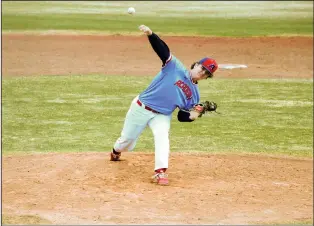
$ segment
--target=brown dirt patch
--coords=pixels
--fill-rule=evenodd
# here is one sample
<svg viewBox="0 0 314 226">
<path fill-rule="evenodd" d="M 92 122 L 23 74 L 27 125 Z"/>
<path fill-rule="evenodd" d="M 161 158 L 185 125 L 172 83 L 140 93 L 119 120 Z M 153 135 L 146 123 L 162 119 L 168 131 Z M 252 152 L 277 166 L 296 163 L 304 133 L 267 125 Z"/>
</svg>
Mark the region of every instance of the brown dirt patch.
<svg viewBox="0 0 314 226">
<path fill-rule="evenodd" d="M 313 184 L 312 171 L 312 160 L 288 159 L 260 156 L 217 155 L 199 154 L 187 154 L 173 153 L 170 158 L 171 166 L 169 170 L 170 186 L 164 187 L 153 184 L 150 180 L 154 158 L 154 154 L 136 153 L 124 153 L 124 161 L 110 163 L 108 153 L 90 153 L 52 154 L 37 154 L 21 156 L 8 156 L 3 158 L 3 213 L 34 214 L 55 224 L 205 224 L 245 224 L 312 219 L 313 204 L 312 200 Z"/>
<path fill-rule="evenodd" d="M 3 76 L 18 75 L 54 75 L 87 74 L 97 73 L 107 75 L 154 75 L 159 71 L 161 63 L 158 57 L 153 51 L 145 36 L 134 36 L 128 37 L 124 36 L 60 35 L 41 35 L 4 34 L 2 42 L 3 54 Z M 186 37 L 164 37 L 174 55 L 181 59 L 184 64 L 188 66 L 205 56 L 213 56 L 219 64 L 231 63 L 248 65 L 248 69 L 228 70 L 222 70 L 216 73 L 216 77 L 253 77 L 257 78 L 284 77 L 313 78 L 313 37 L 267 37 L 245 38 L 226 38 Z"/>
<path fill-rule="evenodd" d="M 125 161 L 117 162 L 108 161 L 108 153 L 40 154 L 33 154 L 22 156 L 4 156 L 2 171 L 3 175 L 2 186 L 2 213 L 7 223 L 32 224 L 245 224 L 313 220 L 313 160 L 303 160 L 257 156 L 189 154 L 171 153 L 169 175 L 171 183 L 169 187 L 161 187 L 151 183 L 154 155 L 136 152 L 123 154 Z M 162 64 L 151 49 L 145 36 L 125 37 L 121 36 L 61 35 L 42 35 L 2 34 L 2 71 L 4 76 L 68 75 L 73 74 L 134 75 L 155 75 Z M 274 77 L 313 78 L 313 37 L 229 38 L 164 37 L 173 53 L 188 65 L 206 55 L 216 58 L 219 63 L 233 63 L 246 64 L 250 68 L 238 70 L 228 70 L 217 72 L 216 77 L 244 77 L 267 78 Z"/>
</svg>

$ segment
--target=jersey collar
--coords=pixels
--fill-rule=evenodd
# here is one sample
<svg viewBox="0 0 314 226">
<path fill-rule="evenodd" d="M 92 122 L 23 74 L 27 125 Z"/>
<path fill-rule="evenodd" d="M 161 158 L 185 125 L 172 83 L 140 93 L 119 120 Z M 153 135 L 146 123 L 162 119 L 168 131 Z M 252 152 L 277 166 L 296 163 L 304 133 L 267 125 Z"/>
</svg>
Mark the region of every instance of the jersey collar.
<svg viewBox="0 0 314 226">
<path fill-rule="evenodd" d="M 192 79 L 191 72 L 189 72 L 189 78 L 192 83 L 196 85 L 198 84 L 198 81 L 194 82 Z"/>
</svg>

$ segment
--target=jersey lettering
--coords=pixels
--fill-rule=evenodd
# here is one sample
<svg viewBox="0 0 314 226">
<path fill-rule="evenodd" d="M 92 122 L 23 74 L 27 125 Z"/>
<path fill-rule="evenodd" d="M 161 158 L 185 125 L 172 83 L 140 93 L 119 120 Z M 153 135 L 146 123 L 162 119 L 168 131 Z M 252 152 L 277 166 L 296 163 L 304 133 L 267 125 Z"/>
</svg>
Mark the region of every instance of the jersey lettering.
<svg viewBox="0 0 314 226">
<path fill-rule="evenodd" d="M 192 92 L 189 86 L 181 80 L 179 80 L 174 84 L 177 86 L 183 91 L 187 99 L 191 99 L 192 97 Z"/>
</svg>

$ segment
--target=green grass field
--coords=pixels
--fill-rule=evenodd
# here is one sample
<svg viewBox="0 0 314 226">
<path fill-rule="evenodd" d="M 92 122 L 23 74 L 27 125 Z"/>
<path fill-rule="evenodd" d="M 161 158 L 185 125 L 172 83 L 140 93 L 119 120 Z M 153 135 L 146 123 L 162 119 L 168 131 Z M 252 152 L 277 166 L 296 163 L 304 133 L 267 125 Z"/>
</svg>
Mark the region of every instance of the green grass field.
<svg viewBox="0 0 314 226">
<path fill-rule="evenodd" d="M 92 75 L 88 76 L 49 76 L 26 78 L 6 78 L 3 82 L 3 130 L 2 145 L 4 154 L 24 152 L 69 152 L 92 151 L 109 151 L 121 132 L 125 115 L 132 99 L 150 83 L 151 77 L 124 77 Z M 239 153 L 251 153 L 280 154 L 303 157 L 312 157 L 313 139 L 313 91 L 312 80 L 226 79 L 216 79 L 200 84 L 202 100 L 213 100 L 218 103 L 221 114 L 212 113 L 193 123 L 181 123 L 176 120 L 176 111 L 173 115 L 172 127 L 170 132 L 171 146 L 171 151 L 184 152 Z M 140 139 L 135 151 L 143 151 L 152 152 L 154 146 L 151 131 L 146 129 Z"/>
<path fill-rule="evenodd" d="M 191 7 L 191 2 L 170 2 L 166 5 L 159 2 L 93 2 L 89 1 L 79 2 L 2 2 L 2 28 L 4 32 L 17 31 L 43 31 L 52 30 L 121 33 L 132 33 L 139 24 L 146 24 L 165 34 L 192 35 L 240 36 L 273 35 L 312 35 L 313 29 L 313 2 L 261 2 L 195 2 Z M 131 100 L 150 83 L 151 76 L 139 78 L 114 76 L 46 76 L 41 77 L 3 78 L 2 118 L 3 122 L 2 144 L 3 153 L 100 151 L 109 151 L 120 133 L 125 115 Z M 178 123 L 175 111 L 171 131 L 171 151 L 195 151 L 227 153 L 255 153 L 278 154 L 307 157 L 312 157 L 313 145 L 313 94 L 312 80 L 281 80 L 213 79 L 210 85 L 205 82 L 201 84 L 202 98 L 218 102 L 220 114 L 211 114 L 194 123 Z M 151 133 L 148 129 L 140 138 L 136 150 L 145 151 L 153 151 L 153 141 Z M 137 11 L 133 16 L 127 14 L 126 9 L 131 6 L 135 7 Z"/>
<path fill-rule="evenodd" d="M 288 35 L 313 35 L 313 2 L 292 2 L 288 4 L 284 2 L 240 2 L 235 3 L 231 2 L 198 2 L 191 5 L 191 2 L 171 2 L 166 4 L 154 1 L 149 2 L 50 2 L 2 2 L 2 28 L 4 32 L 21 31 L 40 31 L 53 30 L 89 32 L 118 33 L 138 34 L 137 27 L 141 24 L 145 24 L 156 30 L 161 34 L 182 35 L 215 36 L 265 36 Z M 127 9 L 130 5 L 134 6 L 137 11 L 135 15 L 127 15 Z"/>
</svg>

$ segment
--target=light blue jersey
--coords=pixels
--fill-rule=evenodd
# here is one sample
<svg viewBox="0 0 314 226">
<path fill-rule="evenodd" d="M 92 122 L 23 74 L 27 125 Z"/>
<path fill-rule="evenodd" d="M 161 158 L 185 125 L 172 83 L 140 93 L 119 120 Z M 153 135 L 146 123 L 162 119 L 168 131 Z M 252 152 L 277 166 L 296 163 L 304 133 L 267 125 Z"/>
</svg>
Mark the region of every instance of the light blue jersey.
<svg viewBox="0 0 314 226">
<path fill-rule="evenodd" d="M 150 85 L 139 95 L 139 100 L 147 106 L 163 114 L 168 115 L 172 113 L 177 107 L 183 110 L 188 110 L 194 106 L 195 104 L 199 103 L 200 97 L 198 85 L 193 83 L 190 76 L 189 71 L 185 67 L 176 57 L 172 55 L 172 59 L 168 62 L 154 78 Z"/>
</svg>

